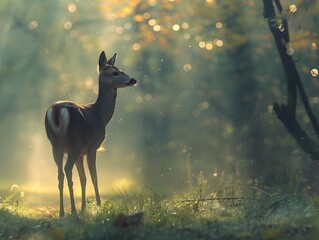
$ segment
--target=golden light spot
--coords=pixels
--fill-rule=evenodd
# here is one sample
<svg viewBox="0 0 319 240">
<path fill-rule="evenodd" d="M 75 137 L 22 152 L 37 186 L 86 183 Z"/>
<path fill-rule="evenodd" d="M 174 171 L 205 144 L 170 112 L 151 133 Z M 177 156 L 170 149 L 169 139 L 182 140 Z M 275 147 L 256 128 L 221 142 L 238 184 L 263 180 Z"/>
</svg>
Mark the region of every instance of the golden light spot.
<svg viewBox="0 0 319 240">
<path fill-rule="evenodd" d="M 189 24 L 186 22 L 185 22 L 181 24 L 182 29 L 184 29 L 184 30 L 189 28 Z"/>
<path fill-rule="evenodd" d="M 222 40 L 218 39 L 217 39 L 215 43 L 216 46 L 221 47 L 223 46 L 224 42 Z"/>
<path fill-rule="evenodd" d="M 71 2 L 71 3 L 68 4 L 68 10 L 71 14 L 72 13 L 76 12 L 77 8 L 76 4 Z"/>
<path fill-rule="evenodd" d="M 213 176 L 216 177 L 218 176 L 218 172 L 216 170 L 213 172 Z"/>
<path fill-rule="evenodd" d="M 202 110 L 205 110 L 209 108 L 209 103 L 207 102 L 203 102 L 199 104 L 199 108 Z"/>
<path fill-rule="evenodd" d="M 295 4 L 291 4 L 289 7 L 290 12 L 294 13 L 297 12 L 297 6 Z"/>
<path fill-rule="evenodd" d="M 311 70 L 311 74 L 313 77 L 317 77 L 319 73 L 318 69 L 314 68 L 312 69 Z"/>
<path fill-rule="evenodd" d="M 70 30 L 72 27 L 72 22 L 68 21 L 64 23 L 64 29 L 66 30 Z"/>
<path fill-rule="evenodd" d="M 147 12 L 143 14 L 144 19 L 149 19 L 151 17 L 150 13 Z"/>
<path fill-rule="evenodd" d="M 130 7 L 124 7 L 120 13 L 117 13 L 122 17 L 124 17 L 132 13 L 133 9 Z"/>
<path fill-rule="evenodd" d="M 161 31 L 161 26 L 157 24 L 153 27 L 153 29 L 156 33 L 157 32 Z"/>
<path fill-rule="evenodd" d="M 186 72 L 188 72 L 192 70 L 192 68 L 191 64 L 184 64 L 183 66 L 183 70 Z"/>
<path fill-rule="evenodd" d="M 119 34 L 123 34 L 124 30 L 124 28 L 122 27 L 117 27 L 116 29 L 116 33 Z"/>
<path fill-rule="evenodd" d="M 314 42 L 312 42 L 311 46 L 312 50 L 317 50 L 317 44 Z"/>
<path fill-rule="evenodd" d="M 190 40 L 191 35 L 189 33 L 185 33 L 184 35 L 184 39 L 188 40 L 189 38 Z"/>
<path fill-rule="evenodd" d="M 179 31 L 180 30 L 180 26 L 178 24 L 174 24 L 172 27 L 173 30 L 175 31 Z"/>
<path fill-rule="evenodd" d="M 267 109 L 268 113 L 272 113 L 273 111 L 273 105 L 268 105 Z"/>
<path fill-rule="evenodd" d="M 88 89 L 92 89 L 94 86 L 94 82 L 92 78 L 91 77 L 87 77 L 85 81 L 85 87 Z"/>
<path fill-rule="evenodd" d="M 200 49 L 201 48 L 205 48 L 206 44 L 204 41 L 200 41 L 199 44 Z"/>
<path fill-rule="evenodd" d="M 146 102 L 147 101 L 151 101 L 153 98 L 151 94 L 146 94 L 145 97 Z"/>
<path fill-rule="evenodd" d="M 124 26 L 124 28 L 127 30 L 131 29 L 132 26 L 131 23 L 127 22 L 129 23 L 125 23 Z"/>
<path fill-rule="evenodd" d="M 141 48 L 141 44 L 139 43 L 134 43 L 132 46 L 133 50 L 135 51 L 139 51 Z"/>
<path fill-rule="evenodd" d="M 137 96 L 135 99 L 136 103 L 142 103 L 143 101 L 143 97 L 141 96 Z"/>
<path fill-rule="evenodd" d="M 133 20 L 136 22 L 140 22 L 144 21 L 144 17 L 141 15 L 134 15 Z"/>
<path fill-rule="evenodd" d="M 284 32 L 285 28 L 284 28 L 283 24 L 279 24 L 281 25 L 278 25 L 278 29 L 282 32 Z"/>
<path fill-rule="evenodd" d="M 154 19 L 150 19 L 148 22 L 149 25 L 151 26 L 155 26 L 156 24 L 156 20 Z"/>
<path fill-rule="evenodd" d="M 74 38 L 78 36 L 78 32 L 74 30 L 70 32 L 69 35 L 71 38 Z"/>
<path fill-rule="evenodd" d="M 36 20 L 32 20 L 29 24 L 29 28 L 33 30 L 34 29 L 38 27 L 38 22 Z"/>
<path fill-rule="evenodd" d="M 217 29 L 221 29 L 223 26 L 222 22 L 216 22 L 215 26 L 216 26 Z"/>
<path fill-rule="evenodd" d="M 287 42 L 285 45 L 286 49 L 286 54 L 290 56 L 294 54 L 294 50 L 293 46 L 291 42 Z"/>
<path fill-rule="evenodd" d="M 287 48 L 286 50 L 286 54 L 290 56 L 292 56 L 294 53 L 294 48 Z"/>
<path fill-rule="evenodd" d="M 148 2 L 150 6 L 155 6 L 156 4 L 156 0 L 149 0 Z"/>
<path fill-rule="evenodd" d="M 212 50 L 213 48 L 213 43 L 211 42 L 207 42 L 206 45 L 206 49 L 208 50 Z"/>
<path fill-rule="evenodd" d="M 17 191 L 19 188 L 20 187 L 16 184 L 13 184 L 10 189 L 11 192 Z"/>
</svg>

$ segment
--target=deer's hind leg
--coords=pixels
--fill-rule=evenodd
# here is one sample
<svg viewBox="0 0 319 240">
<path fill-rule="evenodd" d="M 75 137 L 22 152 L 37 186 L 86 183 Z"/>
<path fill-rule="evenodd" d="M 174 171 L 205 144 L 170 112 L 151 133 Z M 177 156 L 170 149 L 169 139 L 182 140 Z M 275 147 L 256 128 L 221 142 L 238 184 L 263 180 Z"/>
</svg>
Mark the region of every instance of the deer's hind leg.
<svg viewBox="0 0 319 240">
<path fill-rule="evenodd" d="M 72 171 L 74 166 L 80 155 L 81 149 L 81 147 L 73 147 L 71 151 L 68 152 L 68 156 L 66 164 L 64 168 L 68 184 L 70 197 L 71 208 L 71 212 L 72 214 L 76 214 L 76 210 L 74 196 L 73 188 L 72 175 Z"/>
<path fill-rule="evenodd" d="M 86 207 L 86 183 L 87 181 L 85 172 L 83 162 L 83 155 L 80 155 L 78 159 L 75 164 L 78 171 L 79 176 L 81 185 L 82 199 L 82 206 L 81 210 L 84 211 Z"/>
<path fill-rule="evenodd" d="M 55 162 L 58 168 L 58 183 L 60 202 L 60 209 L 59 216 L 62 217 L 65 215 L 64 211 L 63 192 L 64 181 L 63 164 L 63 158 L 64 152 L 63 148 L 57 147 L 55 147 L 52 145 L 53 154 Z"/>
</svg>

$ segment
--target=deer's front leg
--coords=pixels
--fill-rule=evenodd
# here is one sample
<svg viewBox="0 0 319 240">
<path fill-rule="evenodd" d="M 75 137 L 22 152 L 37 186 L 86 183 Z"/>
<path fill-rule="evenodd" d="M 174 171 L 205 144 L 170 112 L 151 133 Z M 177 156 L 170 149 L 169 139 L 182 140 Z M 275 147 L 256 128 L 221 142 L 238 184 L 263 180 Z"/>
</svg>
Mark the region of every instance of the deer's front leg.
<svg viewBox="0 0 319 240">
<path fill-rule="evenodd" d="M 86 181 L 87 181 L 85 172 L 83 164 L 83 156 L 81 155 L 75 163 L 77 168 L 80 180 L 81 185 L 82 197 L 82 211 L 84 211 L 86 207 Z"/>
<path fill-rule="evenodd" d="M 72 175 L 72 170 L 74 165 L 80 154 L 80 152 L 81 148 L 77 148 L 70 151 L 69 150 L 68 157 L 64 170 L 65 170 L 65 172 L 68 184 L 69 192 L 70 195 L 71 211 L 72 214 L 76 214 L 76 210 L 74 196 L 73 188 Z"/>
<path fill-rule="evenodd" d="M 65 215 L 64 212 L 63 193 L 64 178 L 63 167 L 63 149 L 55 147 L 53 147 L 53 154 L 55 162 L 58 168 L 58 184 L 60 200 L 60 209 L 59 216 L 62 217 Z"/>
<path fill-rule="evenodd" d="M 95 192 L 97 204 L 99 207 L 101 204 L 101 203 L 98 186 L 97 172 L 96 167 L 96 149 L 89 149 L 87 154 L 87 158 L 88 166 L 90 173 L 91 177 Z"/>
</svg>

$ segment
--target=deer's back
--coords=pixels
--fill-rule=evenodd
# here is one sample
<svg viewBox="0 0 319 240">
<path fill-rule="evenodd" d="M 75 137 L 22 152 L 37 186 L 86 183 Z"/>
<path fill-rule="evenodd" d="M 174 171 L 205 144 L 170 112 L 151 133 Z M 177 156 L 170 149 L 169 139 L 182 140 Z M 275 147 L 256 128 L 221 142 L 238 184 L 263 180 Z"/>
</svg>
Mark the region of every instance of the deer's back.
<svg viewBox="0 0 319 240">
<path fill-rule="evenodd" d="M 78 104 L 68 101 L 60 101 L 52 104 L 49 108 L 46 114 L 45 121 L 46 133 L 53 146 L 57 144 L 62 145 L 65 149 L 72 148 L 78 146 L 85 148 L 89 147 L 98 148 L 101 144 L 105 138 L 105 128 L 100 122 L 94 109 L 89 105 L 82 105 Z M 65 129 L 61 128 L 66 125 Z"/>
</svg>

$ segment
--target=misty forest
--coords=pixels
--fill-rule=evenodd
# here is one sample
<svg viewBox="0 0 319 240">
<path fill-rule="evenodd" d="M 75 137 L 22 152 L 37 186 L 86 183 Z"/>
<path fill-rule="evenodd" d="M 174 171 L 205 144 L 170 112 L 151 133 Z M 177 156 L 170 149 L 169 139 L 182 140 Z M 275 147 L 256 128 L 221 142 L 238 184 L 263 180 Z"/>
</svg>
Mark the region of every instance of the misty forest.
<svg viewBox="0 0 319 240">
<path fill-rule="evenodd" d="M 318 0 L 121 0 L 61 0 L 33 1 L 1 0 L 0 7 L 0 130 L 1 134 L 0 155 L 0 239 L 316 239 L 319 235 L 319 8 Z M 98 103 L 102 93 L 106 100 L 101 111 L 109 112 L 111 95 L 117 93 L 114 113 L 106 127 L 106 138 L 96 153 L 96 164 L 98 184 L 101 201 L 97 198 L 90 161 L 90 148 L 99 136 L 104 136 L 104 125 L 97 127 L 100 121 L 94 111 L 96 105 L 74 105 L 64 102 L 47 112 L 52 103 L 65 99 L 79 104 Z M 83 181 L 78 155 L 74 154 L 75 161 L 70 164 L 76 143 L 83 141 L 84 165 L 87 180 L 86 193 L 83 199 L 81 185 Z M 103 92 L 104 78 L 110 81 L 108 91 Z M 58 156 L 64 159 L 60 169 L 54 159 Z M 122 76 L 125 81 L 122 85 L 114 82 Z M 74 194 L 76 210 L 72 205 L 70 194 Z M 60 152 L 51 150 L 54 144 L 61 148 Z M 64 214 L 61 210 L 61 201 L 64 201 Z M 64 191 L 60 192 L 64 180 Z"/>
</svg>

